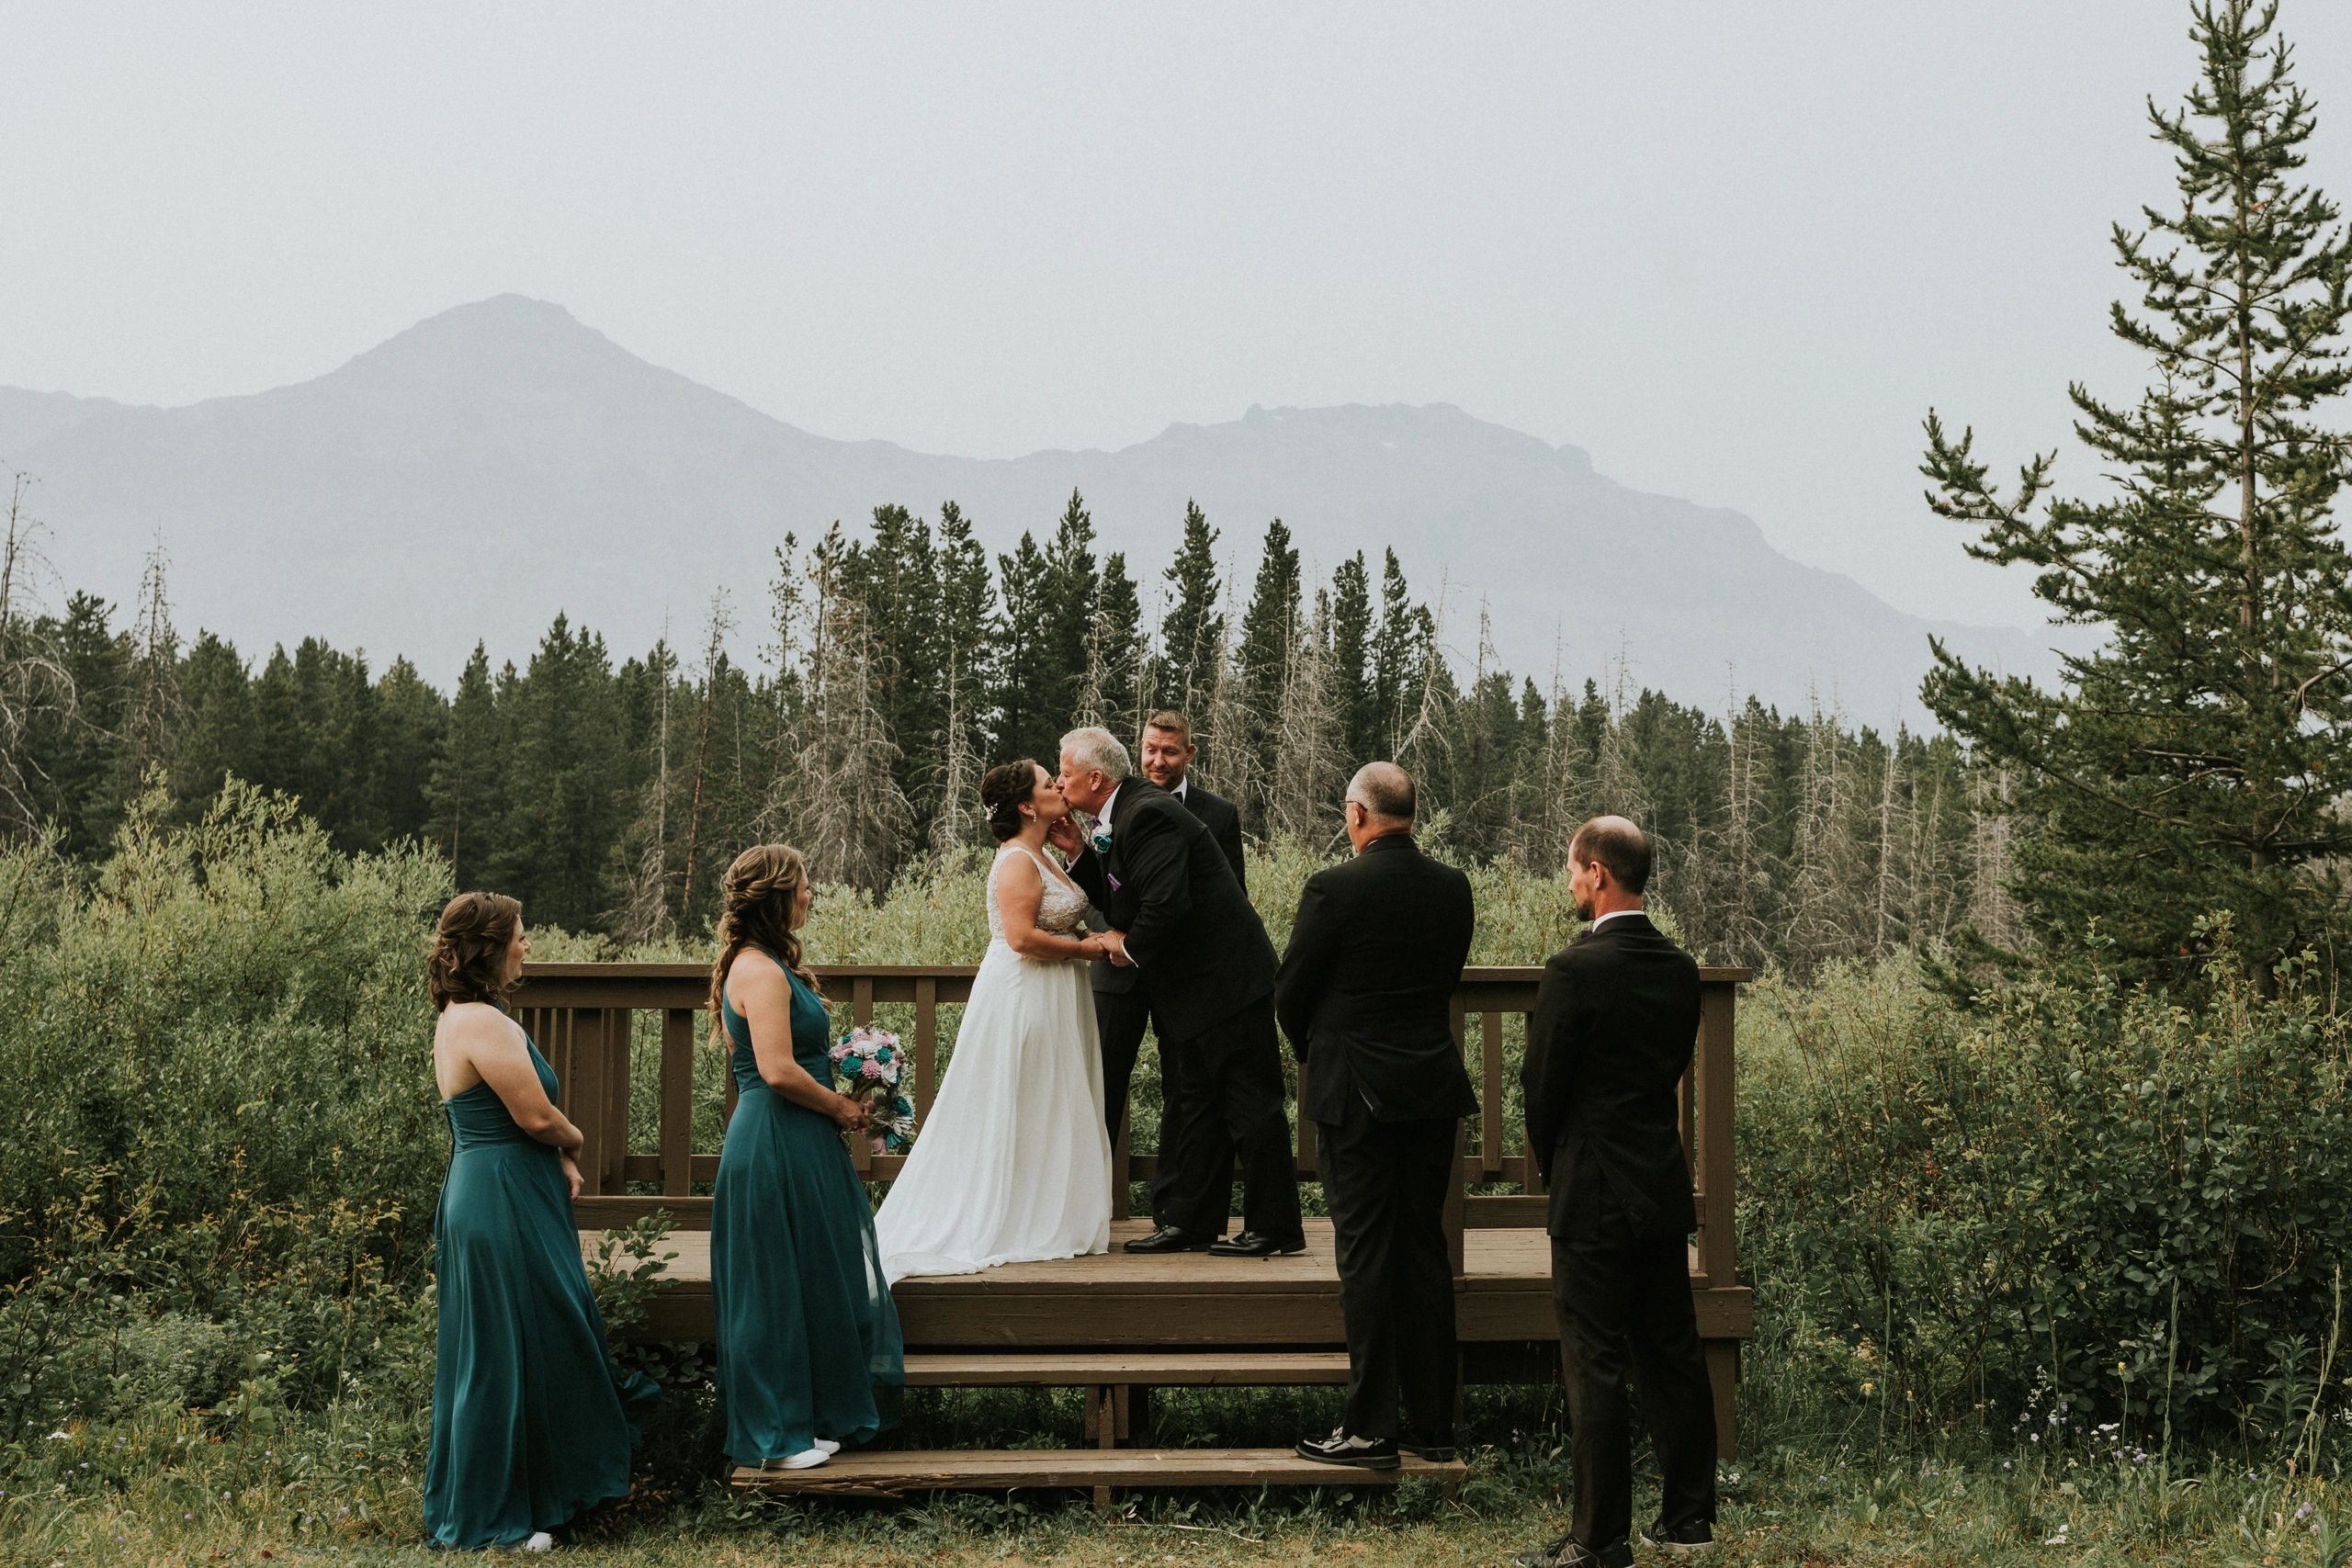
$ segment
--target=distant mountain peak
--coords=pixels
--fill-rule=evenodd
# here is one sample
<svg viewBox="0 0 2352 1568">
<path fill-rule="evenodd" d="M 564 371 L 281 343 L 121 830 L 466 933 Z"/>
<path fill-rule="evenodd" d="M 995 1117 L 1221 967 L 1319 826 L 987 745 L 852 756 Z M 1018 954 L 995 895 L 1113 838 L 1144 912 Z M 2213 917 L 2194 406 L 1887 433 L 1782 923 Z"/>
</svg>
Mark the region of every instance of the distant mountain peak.
<svg viewBox="0 0 2352 1568">
<path fill-rule="evenodd" d="M 1052 525 L 1075 486 L 1084 491 L 1104 550 L 1122 550 L 1140 577 L 1170 553 L 1188 499 L 1197 501 L 1227 542 L 1237 585 L 1250 581 L 1249 550 L 1276 515 L 1319 572 L 1357 552 L 1394 548 L 1418 592 L 1452 608 L 1440 635 L 1523 670 L 1597 676 L 1629 658 L 1639 680 L 1690 700 L 1714 700 L 1729 666 L 1768 700 L 1798 706 L 1821 688 L 1842 689 L 1865 717 L 1914 714 L 1928 624 L 1895 613 L 1846 579 L 1789 561 L 1738 513 L 1641 492 L 1596 474 L 1588 455 L 1439 402 L 1268 406 L 1209 425 L 1180 423 L 1118 451 L 1053 451 L 982 461 L 809 434 L 632 354 L 556 303 L 508 292 L 442 310 L 311 382 L 169 411 L 0 390 L 0 456 L 38 475 L 68 581 L 128 603 L 159 528 L 172 553 L 180 620 L 228 634 L 250 652 L 316 633 L 447 675 L 480 638 L 506 654 L 526 651 L 559 607 L 624 650 L 650 646 L 670 619 L 725 586 L 743 606 L 763 596 L 785 532 L 808 538 L 891 502 L 925 513 L 954 498 L 992 550 Z M 1957 645 L 2021 670 L 2041 664 L 2025 634 L 1984 630 Z"/>
</svg>

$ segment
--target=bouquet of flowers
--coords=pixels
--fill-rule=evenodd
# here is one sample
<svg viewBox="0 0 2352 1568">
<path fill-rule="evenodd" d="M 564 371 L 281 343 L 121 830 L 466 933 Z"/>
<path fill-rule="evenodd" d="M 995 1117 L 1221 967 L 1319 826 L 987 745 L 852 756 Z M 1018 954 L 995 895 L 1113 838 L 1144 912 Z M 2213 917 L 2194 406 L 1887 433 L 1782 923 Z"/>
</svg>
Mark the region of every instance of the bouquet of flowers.
<svg viewBox="0 0 2352 1568">
<path fill-rule="evenodd" d="M 899 1152 L 908 1146 L 915 1131 L 916 1114 L 910 1100 L 899 1090 L 907 1066 L 904 1049 L 895 1032 L 862 1026 L 842 1036 L 829 1051 L 844 1095 L 865 1106 L 869 1115 L 867 1133 L 871 1152 L 877 1155 Z"/>
</svg>

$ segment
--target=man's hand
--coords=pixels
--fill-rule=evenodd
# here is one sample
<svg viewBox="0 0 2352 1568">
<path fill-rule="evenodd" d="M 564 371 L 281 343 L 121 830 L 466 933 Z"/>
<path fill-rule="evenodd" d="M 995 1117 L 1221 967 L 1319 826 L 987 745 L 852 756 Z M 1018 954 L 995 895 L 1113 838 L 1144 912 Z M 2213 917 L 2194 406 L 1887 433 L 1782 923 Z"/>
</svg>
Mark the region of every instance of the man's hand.
<svg viewBox="0 0 2352 1568">
<path fill-rule="evenodd" d="M 562 1172 L 568 1183 L 570 1199 L 576 1201 L 582 1190 L 583 1179 L 578 1166 L 571 1154 L 565 1153 L 560 1156 Z"/>
<path fill-rule="evenodd" d="M 1075 814 L 1066 816 L 1051 825 L 1046 835 L 1048 843 L 1062 852 L 1066 859 L 1075 858 L 1084 845 L 1084 837 L 1077 824 Z"/>
<path fill-rule="evenodd" d="M 1109 960 L 1115 967 L 1136 967 L 1135 962 L 1127 953 L 1125 944 L 1125 933 L 1115 930 L 1110 930 L 1098 934 L 1107 949 Z"/>
</svg>

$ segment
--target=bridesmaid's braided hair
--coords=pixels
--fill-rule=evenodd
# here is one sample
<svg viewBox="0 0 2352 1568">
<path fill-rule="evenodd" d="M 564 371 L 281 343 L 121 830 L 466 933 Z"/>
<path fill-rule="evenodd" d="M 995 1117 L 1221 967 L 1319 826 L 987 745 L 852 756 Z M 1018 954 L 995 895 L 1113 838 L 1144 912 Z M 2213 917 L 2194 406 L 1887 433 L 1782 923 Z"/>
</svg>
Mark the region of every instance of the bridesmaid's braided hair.
<svg viewBox="0 0 2352 1568">
<path fill-rule="evenodd" d="M 794 904 L 808 875 L 805 860 L 797 849 L 784 844 L 760 844 L 745 850 L 735 858 L 722 876 L 722 906 L 718 927 L 720 951 L 711 971 L 708 1007 L 715 1023 L 720 1021 L 724 983 L 733 961 L 746 947 L 762 946 L 773 953 L 788 970 L 821 997 L 816 977 L 804 961 L 800 938 L 791 925 Z"/>
<path fill-rule="evenodd" d="M 521 904 L 512 897 L 478 891 L 458 894 L 447 904 L 438 920 L 427 967 L 428 993 L 436 1013 L 453 1003 L 481 1001 L 503 1008 L 511 987 L 504 975 L 505 956 L 521 919 Z"/>
</svg>

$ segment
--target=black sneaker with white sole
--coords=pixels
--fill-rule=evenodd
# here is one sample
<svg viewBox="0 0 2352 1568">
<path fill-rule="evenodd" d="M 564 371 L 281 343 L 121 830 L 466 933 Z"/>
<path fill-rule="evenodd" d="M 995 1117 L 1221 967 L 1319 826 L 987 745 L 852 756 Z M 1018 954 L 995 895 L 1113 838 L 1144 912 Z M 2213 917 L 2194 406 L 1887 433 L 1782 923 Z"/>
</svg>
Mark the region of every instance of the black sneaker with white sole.
<svg viewBox="0 0 2352 1568">
<path fill-rule="evenodd" d="M 1398 1448 L 1395 1439 L 1355 1437 L 1342 1427 L 1334 1429 L 1328 1438 L 1301 1439 L 1294 1450 L 1300 1457 L 1320 1462 L 1374 1470 L 1393 1470 L 1399 1467 Z"/>
<path fill-rule="evenodd" d="M 1512 1555 L 1512 1568 L 1631 1568 L 1634 1561 L 1630 1544 L 1622 1539 L 1596 1550 L 1565 1534 L 1542 1547 Z"/>
</svg>

